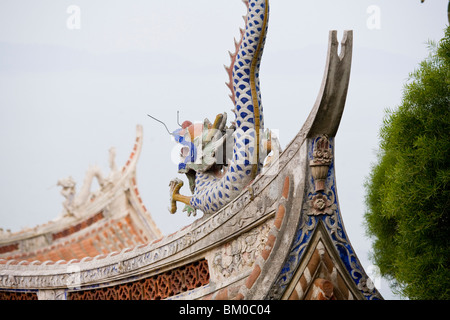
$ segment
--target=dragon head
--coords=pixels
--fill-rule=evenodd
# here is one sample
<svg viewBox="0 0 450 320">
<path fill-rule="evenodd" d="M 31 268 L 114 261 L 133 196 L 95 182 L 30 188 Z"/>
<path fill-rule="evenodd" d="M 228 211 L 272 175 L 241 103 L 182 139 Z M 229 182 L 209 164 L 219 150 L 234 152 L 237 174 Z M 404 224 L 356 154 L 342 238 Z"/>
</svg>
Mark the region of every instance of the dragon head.
<svg viewBox="0 0 450 320">
<path fill-rule="evenodd" d="M 180 129 L 175 130 L 172 134 L 176 142 L 181 144 L 180 161 L 178 165 L 178 172 L 186 174 L 189 181 L 191 191 L 193 192 L 195 187 L 195 176 L 197 172 L 202 173 L 209 171 L 214 172 L 221 171 L 223 167 L 227 162 L 227 142 L 232 134 L 234 128 L 226 128 L 227 115 L 225 113 L 216 115 L 214 123 L 212 123 L 206 118 L 203 123 L 193 123 L 189 121 L 184 121 Z"/>
</svg>

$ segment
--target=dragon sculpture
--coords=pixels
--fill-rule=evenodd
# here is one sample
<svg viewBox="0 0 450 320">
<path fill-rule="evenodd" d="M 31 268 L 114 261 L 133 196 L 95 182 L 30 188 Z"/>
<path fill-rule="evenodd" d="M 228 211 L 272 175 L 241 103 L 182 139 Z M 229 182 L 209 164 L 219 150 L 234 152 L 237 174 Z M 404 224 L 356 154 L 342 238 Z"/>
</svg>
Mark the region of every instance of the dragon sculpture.
<svg viewBox="0 0 450 320">
<path fill-rule="evenodd" d="M 242 190 L 246 188 L 261 171 L 264 160 L 271 150 L 279 149 L 279 142 L 268 130 L 264 131 L 264 122 L 259 79 L 259 70 L 268 26 L 269 10 L 268 0 L 243 0 L 247 8 L 247 14 L 244 18 L 245 22 L 245 29 L 240 29 L 241 37 L 239 42 L 235 40 L 236 53 L 230 53 L 231 63 L 230 67 L 225 67 L 229 76 L 229 81 L 227 85 L 231 91 L 230 97 L 234 105 L 235 121 L 228 127 L 226 126 L 227 118 L 227 113 L 217 115 L 213 124 L 206 118 L 203 123 L 194 124 L 186 120 L 179 129 L 175 130 L 172 134 L 178 144 L 182 145 L 178 172 L 186 174 L 189 181 L 192 196 L 185 196 L 178 193 L 184 182 L 177 178 L 173 179 L 170 184 L 171 206 L 168 211 L 175 213 L 177 209 L 176 205 L 177 201 L 187 204 L 184 209 L 189 214 L 196 215 L 196 210 L 200 210 L 207 214 L 214 213 L 234 199 Z"/>
<path fill-rule="evenodd" d="M 114 147 L 109 148 L 109 161 L 110 173 L 106 176 L 104 176 L 100 167 L 96 165 L 94 166 L 90 166 L 86 172 L 84 180 L 80 190 L 77 194 L 76 189 L 76 182 L 71 176 L 58 180 L 57 185 L 62 188 L 60 192 L 66 200 L 63 203 L 63 211 L 58 218 L 70 217 L 73 216 L 79 218 L 83 211 L 82 207 L 87 204 L 98 196 L 108 188 L 115 184 L 115 182 L 121 177 L 115 161 L 116 151 Z M 91 187 L 95 177 L 100 187 L 100 190 L 92 192 Z"/>
</svg>

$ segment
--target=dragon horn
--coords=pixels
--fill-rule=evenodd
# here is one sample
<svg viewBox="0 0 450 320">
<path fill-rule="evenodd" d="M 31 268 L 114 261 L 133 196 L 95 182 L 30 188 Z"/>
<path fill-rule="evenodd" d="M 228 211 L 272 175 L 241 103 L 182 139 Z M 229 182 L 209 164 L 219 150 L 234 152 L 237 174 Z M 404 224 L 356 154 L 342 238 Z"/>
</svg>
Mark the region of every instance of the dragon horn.
<svg viewBox="0 0 450 320">
<path fill-rule="evenodd" d="M 206 137 L 204 142 L 210 142 L 217 130 L 220 130 L 221 125 L 223 121 L 224 115 L 222 114 L 218 114 L 215 119 L 215 120 Z"/>
</svg>

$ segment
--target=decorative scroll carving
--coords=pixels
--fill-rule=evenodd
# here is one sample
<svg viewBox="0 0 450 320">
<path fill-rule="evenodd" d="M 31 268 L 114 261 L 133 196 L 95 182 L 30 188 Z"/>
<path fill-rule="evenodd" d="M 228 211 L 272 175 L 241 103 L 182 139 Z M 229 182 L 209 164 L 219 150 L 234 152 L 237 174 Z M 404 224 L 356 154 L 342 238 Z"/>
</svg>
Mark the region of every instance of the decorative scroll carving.
<svg viewBox="0 0 450 320">
<path fill-rule="evenodd" d="M 103 288 L 71 292 L 67 295 L 69 300 L 158 300 L 167 298 L 174 295 L 200 287 L 209 283 L 209 271 L 207 261 L 204 259 L 145 279 Z"/>
</svg>

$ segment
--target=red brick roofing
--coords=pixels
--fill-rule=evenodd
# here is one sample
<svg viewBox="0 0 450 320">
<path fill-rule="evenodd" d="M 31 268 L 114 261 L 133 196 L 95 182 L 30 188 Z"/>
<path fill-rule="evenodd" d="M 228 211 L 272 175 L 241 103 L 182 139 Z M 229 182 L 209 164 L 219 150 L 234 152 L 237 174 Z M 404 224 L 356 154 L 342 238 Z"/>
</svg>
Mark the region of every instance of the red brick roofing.
<svg viewBox="0 0 450 320">
<path fill-rule="evenodd" d="M 15 254 L 7 257 L 3 257 L 4 259 L 27 260 L 31 262 L 36 260 L 43 261 L 53 261 L 79 259 L 87 257 L 94 257 L 101 254 L 106 254 L 115 251 L 120 251 L 125 248 L 132 247 L 149 241 L 146 235 L 133 222 L 129 214 L 123 218 L 114 222 L 110 221 L 105 222 L 87 232 L 82 232 L 77 236 L 73 233 L 69 233 L 65 236 L 61 234 L 68 229 L 58 233 L 58 241 L 47 247 L 32 252 Z"/>
</svg>

